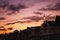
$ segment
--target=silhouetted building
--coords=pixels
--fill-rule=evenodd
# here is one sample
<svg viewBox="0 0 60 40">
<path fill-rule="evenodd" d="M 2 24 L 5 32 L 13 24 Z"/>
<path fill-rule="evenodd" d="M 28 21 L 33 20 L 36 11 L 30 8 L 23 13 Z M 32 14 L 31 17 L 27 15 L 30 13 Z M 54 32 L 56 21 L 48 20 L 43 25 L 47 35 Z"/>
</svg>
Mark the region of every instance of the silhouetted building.
<svg viewBox="0 0 60 40">
<path fill-rule="evenodd" d="M 60 16 L 56 16 L 56 20 L 55 21 L 57 26 L 59 26 L 60 24 Z"/>
<path fill-rule="evenodd" d="M 10 33 L 10 34 L 2 34 L 0 35 L 0 40 L 60 40 L 60 25 L 59 24 L 60 23 L 60 16 L 56 16 L 56 21 L 46 21 L 45 23 L 44 22 L 42 26 L 29 27 L 26 29 L 25 30 L 21 30 L 21 31 L 16 30 L 13 33 Z M 48 24 L 48 25 L 47 25 Z M 58 25 L 59 25 L 59 26 Z"/>
</svg>

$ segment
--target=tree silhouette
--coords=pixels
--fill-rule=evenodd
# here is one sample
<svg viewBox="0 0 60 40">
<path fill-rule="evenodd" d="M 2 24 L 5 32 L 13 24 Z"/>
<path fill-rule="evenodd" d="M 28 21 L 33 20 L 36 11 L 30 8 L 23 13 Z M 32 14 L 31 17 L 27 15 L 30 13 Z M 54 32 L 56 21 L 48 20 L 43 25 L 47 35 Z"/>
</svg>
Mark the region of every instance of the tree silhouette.
<svg viewBox="0 0 60 40">
<path fill-rule="evenodd" d="M 56 18 L 55 22 L 56 26 L 60 26 L 60 16 L 57 15 Z"/>
</svg>

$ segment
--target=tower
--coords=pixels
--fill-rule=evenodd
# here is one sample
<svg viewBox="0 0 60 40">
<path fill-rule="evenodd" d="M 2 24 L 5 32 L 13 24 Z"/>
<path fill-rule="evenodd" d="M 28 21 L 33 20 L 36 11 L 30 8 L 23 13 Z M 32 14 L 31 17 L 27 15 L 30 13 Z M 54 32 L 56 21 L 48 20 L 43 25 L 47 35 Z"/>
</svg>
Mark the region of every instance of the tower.
<svg viewBox="0 0 60 40">
<path fill-rule="evenodd" d="M 43 18 L 44 22 L 46 21 L 46 17 L 44 12 Z"/>
<path fill-rule="evenodd" d="M 45 21 L 47 21 L 46 18 L 49 17 L 49 16 L 44 13 L 43 18 L 45 25 L 47 25 L 49 28 L 49 24 Z"/>
</svg>

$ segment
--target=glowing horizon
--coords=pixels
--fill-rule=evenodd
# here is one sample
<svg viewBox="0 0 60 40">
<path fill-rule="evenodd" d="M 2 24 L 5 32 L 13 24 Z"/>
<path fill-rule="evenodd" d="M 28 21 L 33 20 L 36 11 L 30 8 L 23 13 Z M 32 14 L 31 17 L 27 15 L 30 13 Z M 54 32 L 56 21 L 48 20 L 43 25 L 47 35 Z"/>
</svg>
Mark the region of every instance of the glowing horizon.
<svg viewBox="0 0 60 40">
<path fill-rule="evenodd" d="M 4 28 L 7 29 L 7 31 L 4 30 L 4 31 L 2 31 L 0 30 L 0 33 L 4 33 L 5 31 L 6 33 L 12 32 L 17 29 L 17 30 L 24 30 L 24 29 L 27 29 L 27 27 L 31 27 L 31 26 L 41 26 L 42 23 L 44 22 L 43 17 L 45 13 L 46 18 L 47 20 L 54 20 L 56 15 L 60 15 L 60 0 L 16 0 L 14 1 L 14 0 L 2 0 L 0 1 L 0 27 L 3 27 Z M 12 30 L 8 30 L 8 28 L 14 28 Z M 1 28 L 0 28 L 1 29 Z"/>
</svg>

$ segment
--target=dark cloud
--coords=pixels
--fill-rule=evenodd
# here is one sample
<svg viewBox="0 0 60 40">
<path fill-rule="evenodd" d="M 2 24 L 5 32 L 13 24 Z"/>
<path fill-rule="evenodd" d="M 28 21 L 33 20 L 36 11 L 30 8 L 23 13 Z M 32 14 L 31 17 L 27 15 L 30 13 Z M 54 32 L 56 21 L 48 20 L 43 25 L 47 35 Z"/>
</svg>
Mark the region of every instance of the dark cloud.
<svg viewBox="0 0 60 40">
<path fill-rule="evenodd" d="M 16 22 L 8 23 L 5 25 L 12 25 L 16 23 L 24 23 L 24 21 L 18 21 Z"/>
<path fill-rule="evenodd" d="M 19 21 L 15 23 L 29 23 L 33 21 L 29 20 L 26 20 L 28 21 Z"/>
<path fill-rule="evenodd" d="M 28 23 L 33 22 L 31 20 L 29 21 L 25 21 L 25 23 Z"/>
<path fill-rule="evenodd" d="M 12 11 L 6 15 L 12 15 L 17 13 L 15 12 L 18 12 L 23 9 L 28 7 L 25 6 L 20 4 L 16 5 L 9 5 L 8 7 L 8 11 Z"/>
<path fill-rule="evenodd" d="M 0 26 L 0 31 L 5 31 L 7 30 L 3 27 L 5 26 Z"/>
<path fill-rule="evenodd" d="M 3 8 L 1 9 L 6 11 L 0 11 L 2 14 L 2 12 L 6 12 L 11 11 L 10 13 L 5 13 L 8 15 L 16 14 L 16 12 L 21 12 L 19 11 L 23 9 L 28 7 L 25 6 L 20 4 L 16 5 L 12 5 L 6 4 L 2 3 L 4 4 L 0 4 L 0 8 Z"/>
<path fill-rule="evenodd" d="M 41 18 L 37 16 L 30 16 L 32 17 L 27 17 L 22 19 L 29 19 L 33 21 L 37 21 L 41 20 Z"/>
<path fill-rule="evenodd" d="M 25 22 L 18 21 L 16 22 L 8 23 L 5 25 L 12 25 L 16 23 L 23 23 Z"/>
<path fill-rule="evenodd" d="M 8 29 L 8 30 L 12 30 L 14 28 L 11 27 L 9 28 Z"/>
<path fill-rule="evenodd" d="M 51 8 L 46 8 L 49 10 L 60 10 L 60 3 L 56 3 L 55 6 L 54 6 Z"/>
<path fill-rule="evenodd" d="M 5 18 L 4 17 L 0 17 L 0 20 L 5 20 Z"/>
<path fill-rule="evenodd" d="M 0 29 L 0 31 L 6 31 L 6 29 Z"/>
<path fill-rule="evenodd" d="M 60 3 L 56 3 L 55 8 L 56 10 L 60 10 Z"/>
<path fill-rule="evenodd" d="M 14 22 L 13 23 L 9 23 L 5 24 L 8 25 L 12 24 L 12 25 L 16 23 Z"/>
<path fill-rule="evenodd" d="M 11 12 L 13 13 L 9 13 L 6 15 L 12 15 L 17 13 Z"/>
<path fill-rule="evenodd" d="M 26 6 L 19 4 L 17 6 L 15 5 L 9 5 L 8 9 L 11 11 L 15 11 L 13 12 L 18 11 L 22 9 L 26 8 Z"/>
<path fill-rule="evenodd" d="M 8 6 L 9 2 L 5 0 L 0 0 L 0 8 L 6 8 Z"/>
<path fill-rule="evenodd" d="M 28 21 L 20 21 L 9 23 L 5 24 L 8 25 L 12 25 L 16 23 L 29 23 L 33 21 L 30 20 L 26 20 Z"/>
<path fill-rule="evenodd" d="M 53 5 L 48 5 L 48 7 L 46 8 L 42 8 L 37 10 L 60 10 L 60 3 L 56 3 L 53 7 Z"/>
<path fill-rule="evenodd" d="M 9 0 L 10 4 L 15 4 L 13 5 L 20 3 L 25 5 L 29 5 L 27 4 L 31 5 L 35 3 L 47 1 L 49 0 L 14 0 L 16 1 L 12 0 Z"/>
<path fill-rule="evenodd" d="M 12 12 L 7 14 L 7 15 L 11 15 L 16 13 L 14 12 L 18 12 L 22 9 L 27 8 L 27 7 L 19 3 L 16 5 L 11 4 L 11 6 L 9 0 L 0 0 L 0 8 L 4 9 L 2 10 L 6 9 L 5 12 L 10 11 Z"/>
<path fill-rule="evenodd" d="M 18 21 L 15 23 L 24 23 L 26 21 Z"/>
<path fill-rule="evenodd" d="M 0 28 L 4 28 L 4 26 L 0 26 Z"/>
<path fill-rule="evenodd" d="M 40 15 L 44 14 L 41 12 L 34 12 L 34 14 Z"/>
</svg>

